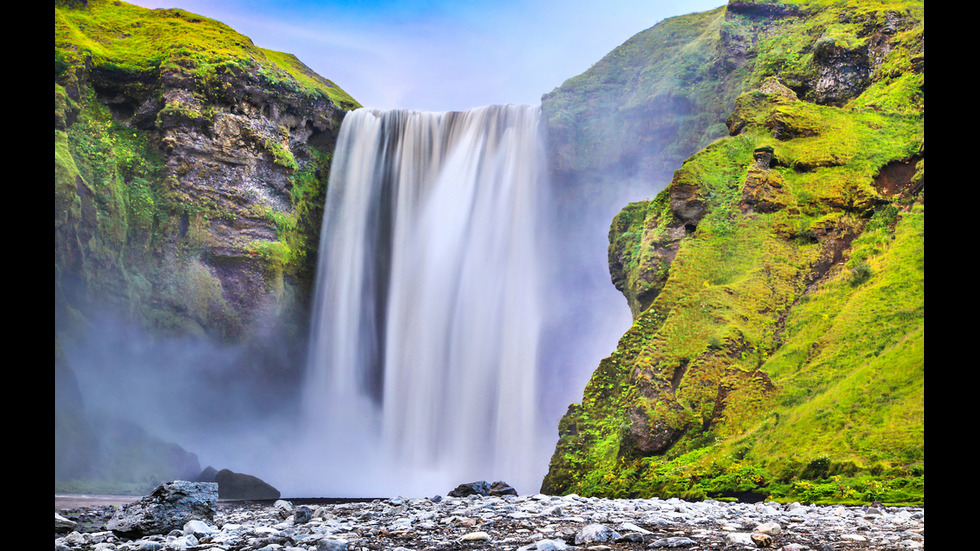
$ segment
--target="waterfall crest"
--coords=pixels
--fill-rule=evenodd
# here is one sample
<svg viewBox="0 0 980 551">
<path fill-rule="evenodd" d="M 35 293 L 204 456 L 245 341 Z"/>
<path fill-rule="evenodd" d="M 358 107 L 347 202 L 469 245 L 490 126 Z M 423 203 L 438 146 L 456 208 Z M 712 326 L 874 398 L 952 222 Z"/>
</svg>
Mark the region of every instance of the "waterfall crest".
<svg viewBox="0 0 980 551">
<path fill-rule="evenodd" d="M 543 322 L 542 293 L 546 232 L 542 214 L 547 198 L 539 107 L 507 105 L 444 113 L 359 109 L 346 114 L 339 134 L 325 206 L 303 409 L 311 436 L 325 443 L 330 462 L 321 491 L 335 494 L 432 495 L 473 480 L 506 480 L 522 493 L 537 492 L 552 440 L 540 438 L 538 404 L 538 351 Z"/>
</svg>

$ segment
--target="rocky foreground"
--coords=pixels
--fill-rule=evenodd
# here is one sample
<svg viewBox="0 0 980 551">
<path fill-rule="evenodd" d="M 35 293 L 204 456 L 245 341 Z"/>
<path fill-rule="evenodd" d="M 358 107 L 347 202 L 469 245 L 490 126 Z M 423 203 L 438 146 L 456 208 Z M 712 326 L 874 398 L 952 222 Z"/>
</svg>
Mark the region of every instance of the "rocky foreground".
<svg viewBox="0 0 980 551">
<path fill-rule="evenodd" d="M 397 551 L 491 549 L 524 551 L 574 549 L 597 551 L 651 549 L 732 550 L 765 548 L 786 551 L 818 551 L 923 549 L 924 508 L 862 506 L 858 507 L 765 503 L 688 502 L 676 499 L 607 499 L 540 495 L 521 495 L 378 499 L 367 502 L 328 503 L 270 502 L 215 502 L 214 510 L 154 534 L 123 535 L 119 528 L 122 508 L 110 506 L 84 507 L 56 512 L 55 551 L 95 550 L 330 551 L 390 550 Z"/>
</svg>

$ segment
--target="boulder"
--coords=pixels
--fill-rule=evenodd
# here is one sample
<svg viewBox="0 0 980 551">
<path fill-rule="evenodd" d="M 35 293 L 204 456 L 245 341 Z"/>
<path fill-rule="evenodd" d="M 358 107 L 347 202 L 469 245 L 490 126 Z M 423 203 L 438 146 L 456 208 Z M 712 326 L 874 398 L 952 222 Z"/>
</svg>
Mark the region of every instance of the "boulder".
<svg viewBox="0 0 980 551">
<path fill-rule="evenodd" d="M 589 524 L 582 528 L 575 536 L 575 545 L 579 545 L 598 542 L 611 542 L 621 537 L 620 534 L 611 528 L 601 524 Z"/>
<path fill-rule="evenodd" d="M 108 522 L 106 527 L 118 536 L 129 538 L 140 538 L 145 536 L 166 534 L 173 530 L 181 530 L 190 520 L 213 521 L 218 497 L 218 484 L 210 482 L 175 481 L 159 485 L 148 495 L 119 509 Z"/>
<path fill-rule="evenodd" d="M 281 519 L 285 519 L 294 513 L 294 508 L 291 502 L 284 500 L 277 500 L 273 505 L 273 509 L 276 513 Z"/>
<path fill-rule="evenodd" d="M 305 506 L 296 507 L 293 513 L 294 523 L 299 524 L 304 524 L 312 520 L 313 516 L 313 511 L 309 507 Z"/>
<path fill-rule="evenodd" d="M 228 469 L 217 470 L 208 465 L 195 479 L 201 482 L 218 482 L 219 499 L 240 500 L 275 500 L 281 498 L 280 493 L 277 489 L 260 479 L 252 475 L 236 473 Z"/>
<path fill-rule="evenodd" d="M 57 533 L 70 532 L 76 529 L 77 525 L 76 522 L 56 513 L 55 514 L 55 532 Z"/>
<path fill-rule="evenodd" d="M 510 495 L 517 496 L 518 494 L 515 489 L 505 482 L 500 481 L 496 481 L 490 486 L 489 495 L 493 496 L 497 496 Z"/>
<path fill-rule="evenodd" d="M 242 500 L 272 500 L 279 499 L 281 494 L 277 489 L 260 479 L 252 475 L 236 473 L 225 468 L 216 473 L 214 479 L 218 486 L 218 495 L 219 499 Z"/>
<path fill-rule="evenodd" d="M 477 481 L 458 485 L 455 489 L 447 494 L 452 497 L 466 497 L 472 495 L 480 495 L 485 496 L 489 495 L 490 485 L 485 481 Z"/>
<path fill-rule="evenodd" d="M 742 197 L 739 206 L 743 213 L 750 212 L 773 213 L 785 208 L 791 199 L 790 195 L 784 188 L 784 182 L 778 172 L 769 170 L 769 163 L 772 156 L 762 153 L 756 155 L 757 164 L 749 167 L 743 187 Z"/>
<path fill-rule="evenodd" d="M 447 494 L 452 497 L 464 497 L 472 495 L 490 496 L 518 495 L 517 491 L 507 483 L 502 481 L 497 481 L 492 484 L 490 484 L 485 481 L 477 481 L 458 485 L 455 489 Z"/>
</svg>

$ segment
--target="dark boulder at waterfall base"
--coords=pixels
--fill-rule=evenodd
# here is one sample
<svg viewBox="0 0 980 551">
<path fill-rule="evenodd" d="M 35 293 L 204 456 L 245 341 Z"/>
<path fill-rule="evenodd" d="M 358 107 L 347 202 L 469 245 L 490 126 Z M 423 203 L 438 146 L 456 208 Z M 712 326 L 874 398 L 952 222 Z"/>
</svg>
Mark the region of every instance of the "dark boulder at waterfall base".
<svg viewBox="0 0 980 551">
<path fill-rule="evenodd" d="M 203 482 L 214 482 L 218 484 L 218 498 L 233 500 L 262 500 L 279 499 L 281 495 L 277 489 L 259 478 L 252 475 L 237 473 L 227 469 L 216 471 L 213 467 L 209 466 L 202 471 L 197 480 Z"/>
<path fill-rule="evenodd" d="M 458 485 L 455 489 L 447 494 L 452 497 L 464 497 L 472 495 L 491 496 L 518 495 L 517 491 L 506 482 L 498 481 L 490 484 L 485 481 L 477 481 Z"/>
</svg>

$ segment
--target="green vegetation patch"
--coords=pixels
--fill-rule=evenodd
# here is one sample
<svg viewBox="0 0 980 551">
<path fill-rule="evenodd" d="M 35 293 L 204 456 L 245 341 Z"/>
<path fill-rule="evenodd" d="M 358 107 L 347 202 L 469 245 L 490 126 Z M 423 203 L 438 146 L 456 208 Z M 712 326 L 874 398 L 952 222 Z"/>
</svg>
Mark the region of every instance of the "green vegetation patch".
<svg viewBox="0 0 980 551">
<path fill-rule="evenodd" d="M 612 271 L 626 293 L 641 291 L 651 269 L 661 274 L 647 309 L 634 312 L 635 323 L 595 373 L 582 398 L 561 420 L 559 441 L 542 490 L 613 497 L 648 496 L 731 499 L 746 493 L 777 500 L 835 503 L 921 504 L 923 499 L 924 250 L 922 174 L 924 150 L 921 73 L 921 3 L 885 2 L 874 4 L 798 2 L 796 14 L 763 26 L 748 19 L 727 18 L 719 31 L 733 39 L 749 36 L 747 28 L 763 29 L 753 44 L 751 71 L 738 73 L 753 90 L 740 94 L 727 121 L 732 134 L 700 149 L 675 172 L 671 184 L 653 199 L 626 206 L 610 229 Z M 874 67 L 865 91 L 840 106 L 815 104 L 804 85 L 821 72 L 822 57 L 871 50 L 886 35 L 892 50 Z M 677 256 L 665 264 L 663 251 L 674 238 Z M 650 437 L 658 431 L 671 435 L 669 441 Z M 904 166 L 901 178 L 889 171 Z"/>
<path fill-rule="evenodd" d="M 261 48 L 223 23 L 179 9 L 147 9 L 117 0 L 90 0 L 83 6 L 55 5 L 55 55 L 56 75 L 70 66 L 86 64 L 93 70 L 135 74 L 176 72 L 190 75 L 204 89 L 222 73 L 252 74 L 270 84 L 277 84 L 305 94 L 327 98 L 344 110 L 360 106 L 349 95 L 333 83 L 317 75 L 292 55 Z"/>
</svg>

